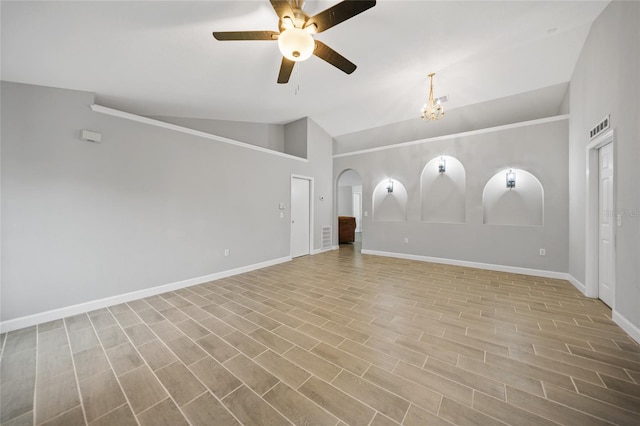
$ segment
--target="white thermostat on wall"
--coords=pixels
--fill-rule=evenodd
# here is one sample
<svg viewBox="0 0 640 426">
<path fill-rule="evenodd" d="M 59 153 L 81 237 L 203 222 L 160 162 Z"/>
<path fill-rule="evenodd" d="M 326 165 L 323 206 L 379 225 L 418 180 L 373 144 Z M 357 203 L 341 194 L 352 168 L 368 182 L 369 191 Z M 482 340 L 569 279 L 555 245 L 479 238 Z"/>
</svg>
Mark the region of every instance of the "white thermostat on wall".
<svg viewBox="0 0 640 426">
<path fill-rule="evenodd" d="M 100 143 L 101 141 L 101 134 L 99 133 L 87 130 L 82 130 L 81 133 L 81 139 L 90 142 L 96 143 Z"/>
</svg>

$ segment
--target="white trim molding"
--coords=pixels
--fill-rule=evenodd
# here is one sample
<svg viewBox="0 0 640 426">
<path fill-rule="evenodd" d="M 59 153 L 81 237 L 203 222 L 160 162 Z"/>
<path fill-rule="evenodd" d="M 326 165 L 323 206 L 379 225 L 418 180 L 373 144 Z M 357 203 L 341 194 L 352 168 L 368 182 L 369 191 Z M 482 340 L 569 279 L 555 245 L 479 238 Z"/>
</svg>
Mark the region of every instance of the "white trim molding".
<svg viewBox="0 0 640 426">
<path fill-rule="evenodd" d="M 249 149 L 277 156 L 304 162 L 308 163 L 308 159 L 303 158 L 277 151 L 228 138 L 223 137 L 181 126 L 142 116 L 110 108 L 95 104 L 91 104 L 91 110 L 95 112 L 120 118 L 153 126 L 167 129 L 208 139 Z"/>
<path fill-rule="evenodd" d="M 279 258 L 207 275 L 127 293 L 56 309 L 31 315 L 0 322 L 0 333 L 8 332 L 42 323 L 92 311 L 110 306 L 144 298 L 224 278 L 291 261 L 290 255 L 285 257 Z"/>
<path fill-rule="evenodd" d="M 361 249 L 361 253 L 365 254 L 389 257 L 450 265 L 497 271 L 536 276 L 557 279 L 561 279 L 569 281 L 580 290 L 580 287 L 575 284 L 579 282 L 574 279 L 575 283 L 569 279 L 570 275 L 563 272 L 550 271 L 510 266 L 505 265 L 491 264 L 453 259 L 441 258 L 417 255 Z"/>
<path fill-rule="evenodd" d="M 309 216 L 310 223 L 309 226 L 309 255 L 318 254 L 314 252 L 314 236 L 315 232 L 314 228 L 315 220 L 315 205 L 314 186 L 315 188 L 314 178 L 309 176 L 296 174 L 291 174 L 290 181 L 290 206 L 293 206 L 292 194 L 293 196 L 293 179 L 309 180 Z M 290 257 L 293 246 L 293 229 L 292 222 L 290 224 Z"/>
<path fill-rule="evenodd" d="M 362 249 L 360 253 L 365 254 L 428 262 L 481 269 L 536 276 L 547 278 L 559 279 L 563 279 L 569 282 L 586 297 L 597 298 L 597 296 L 591 296 L 586 293 L 586 286 L 570 274 L 562 272 L 542 270 L 502 265 L 481 263 L 461 260 L 431 257 L 399 253 Z M 612 320 L 630 336 L 637 342 L 640 343 L 640 327 L 635 325 L 616 310 L 612 310 Z"/>
<path fill-rule="evenodd" d="M 616 173 L 615 152 L 616 148 L 614 130 L 610 129 L 594 138 L 586 147 L 586 207 L 585 254 L 586 261 L 585 274 L 585 295 L 594 298 L 599 297 L 599 191 L 600 187 L 599 176 L 599 148 L 613 142 L 614 156 L 613 179 L 614 190 L 613 195 L 613 204 L 616 205 Z M 615 311 L 615 275 L 614 280 L 613 308 Z M 613 225 L 613 239 L 615 242 L 617 228 Z M 614 266 L 616 254 L 616 244 L 613 245 Z"/>
<path fill-rule="evenodd" d="M 637 342 L 640 343 L 640 328 L 636 326 L 630 321 L 617 311 L 614 310 L 612 313 L 612 320 L 619 326 Z"/>
<path fill-rule="evenodd" d="M 378 147 L 343 153 L 333 155 L 333 158 L 338 158 L 385 150 L 399 148 L 431 142 L 445 140 L 454 139 L 462 137 L 495 132 L 521 127 L 530 126 L 558 121 L 567 120 L 570 118 L 569 114 L 565 114 L 556 116 L 510 124 L 492 127 L 445 135 L 411 141 L 390 145 L 386 145 Z"/>
<path fill-rule="evenodd" d="M 340 249 L 339 248 L 339 246 L 335 246 L 335 245 L 325 249 L 316 249 L 312 250 L 311 255 L 315 255 L 329 251 L 336 250 Z"/>
<path fill-rule="evenodd" d="M 566 279 L 584 295 L 587 297 L 591 297 L 593 296 L 589 296 L 586 292 L 586 286 L 581 282 L 571 275 L 571 274 L 567 273 L 566 275 Z"/>
</svg>

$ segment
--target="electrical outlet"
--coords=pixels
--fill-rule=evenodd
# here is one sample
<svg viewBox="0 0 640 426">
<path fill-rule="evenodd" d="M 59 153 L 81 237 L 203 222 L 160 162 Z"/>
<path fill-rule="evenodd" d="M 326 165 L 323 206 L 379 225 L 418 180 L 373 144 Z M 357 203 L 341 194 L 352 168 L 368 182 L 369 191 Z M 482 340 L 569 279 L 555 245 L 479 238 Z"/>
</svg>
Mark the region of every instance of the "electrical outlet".
<svg viewBox="0 0 640 426">
<path fill-rule="evenodd" d="M 409 243 L 409 241 L 408 237 L 405 237 L 404 239 L 404 243 Z"/>
<path fill-rule="evenodd" d="M 228 256 L 230 255 L 230 251 L 229 249 L 225 249 L 224 252 L 224 256 Z"/>
<path fill-rule="evenodd" d="M 546 256 L 546 250 L 543 248 L 542 247 L 539 251 L 539 255 L 542 256 Z"/>
</svg>

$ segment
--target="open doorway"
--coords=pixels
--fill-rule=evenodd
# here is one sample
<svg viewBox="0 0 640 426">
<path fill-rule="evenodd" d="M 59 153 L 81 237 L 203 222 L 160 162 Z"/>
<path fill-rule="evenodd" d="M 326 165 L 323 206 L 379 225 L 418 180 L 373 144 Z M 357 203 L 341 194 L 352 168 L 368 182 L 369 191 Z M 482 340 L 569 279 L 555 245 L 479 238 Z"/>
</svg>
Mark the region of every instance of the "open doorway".
<svg viewBox="0 0 640 426">
<path fill-rule="evenodd" d="M 361 248 L 363 227 L 362 224 L 362 179 L 359 173 L 352 169 L 347 169 L 340 174 L 337 181 L 337 202 L 338 224 L 338 239 L 341 246 L 349 244 L 354 246 L 359 252 Z"/>
</svg>

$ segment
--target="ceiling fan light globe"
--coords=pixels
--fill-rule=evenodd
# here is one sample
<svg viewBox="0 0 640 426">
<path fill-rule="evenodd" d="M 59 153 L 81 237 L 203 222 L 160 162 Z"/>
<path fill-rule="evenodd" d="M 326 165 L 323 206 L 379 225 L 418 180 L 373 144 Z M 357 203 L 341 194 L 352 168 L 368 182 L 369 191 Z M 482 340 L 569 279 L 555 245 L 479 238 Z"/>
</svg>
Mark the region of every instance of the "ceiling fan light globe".
<svg viewBox="0 0 640 426">
<path fill-rule="evenodd" d="M 298 28 L 289 28 L 280 33 L 278 40 L 278 44 L 280 51 L 285 58 L 296 62 L 308 59 L 313 53 L 315 43 L 312 36 L 305 30 Z"/>
</svg>

